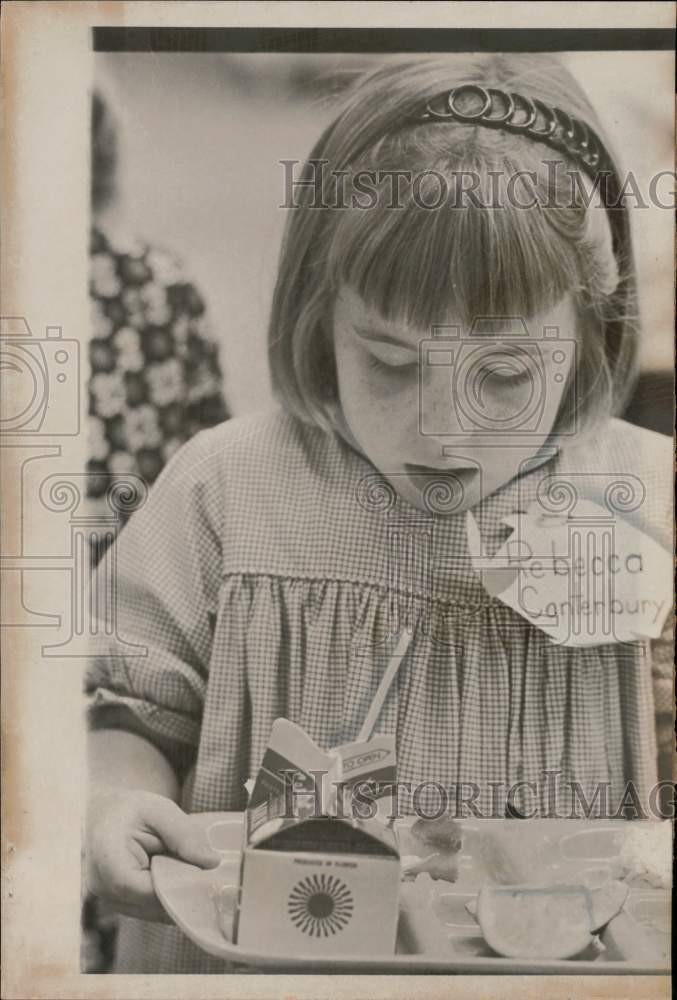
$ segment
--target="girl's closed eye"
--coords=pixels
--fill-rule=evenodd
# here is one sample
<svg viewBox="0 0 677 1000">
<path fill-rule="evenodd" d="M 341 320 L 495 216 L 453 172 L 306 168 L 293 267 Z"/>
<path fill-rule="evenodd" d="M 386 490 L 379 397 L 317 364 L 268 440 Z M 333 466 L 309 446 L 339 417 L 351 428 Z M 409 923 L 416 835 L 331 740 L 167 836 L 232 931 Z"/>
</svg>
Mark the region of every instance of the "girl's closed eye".
<svg viewBox="0 0 677 1000">
<path fill-rule="evenodd" d="M 474 363 L 471 361 L 467 370 L 472 382 L 498 390 L 516 387 L 531 383 L 535 386 L 541 386 L 548 371 L 551 367 L 552 359 L 549 351 L 514 348 L 508 346 L 495 350 L 487 349 Z"/>
<path fill-rule="evenodd" d="M 417 359 L 413 359 L 410 353 L 407 359 L 384 359 L 370 352 L 367 359 L 367 364 L 370 370 L 385 374 L 405 375 L 410 373 L 419 366 Z"/>
<path fill-rule="evenodd" d="M 486 385 L 490 388 L 508 388 L 520 386 L 536 380 L 540 382 L 541 378 L 538 372 L 534 370 L 532 363 L 525 359 L 517 360 L 508 356 L 501 355 L 494 358 L 487 358 L 476 372 L 476 378 L 482 385 Z"/>
<path fill-rule="evenodd" d="M 409 373 L 418 367 L 418 353 L 408 348 L 383 342 L 379 344 L 373 343 L 367 354 L 367 364 L 370 369 L 382 373 L 391 373 L 401 375 Z"/>
</svg>

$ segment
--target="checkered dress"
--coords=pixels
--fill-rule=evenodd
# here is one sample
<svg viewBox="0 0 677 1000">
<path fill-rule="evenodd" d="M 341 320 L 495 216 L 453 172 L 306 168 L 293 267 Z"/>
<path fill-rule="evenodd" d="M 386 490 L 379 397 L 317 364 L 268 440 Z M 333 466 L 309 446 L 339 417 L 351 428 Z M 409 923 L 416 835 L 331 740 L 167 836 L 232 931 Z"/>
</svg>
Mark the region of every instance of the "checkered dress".
<svg viewBox="0 0 677 1000">
<path fill-rule="evenodd" d="M 118 637 L 147 648 L 147 655 L 103 658 L 91 663 L 89 682 L 92 725 L 133 725 L 166 752 L 184 778 L 184 806 L 190 811 L 241 810 L 245 803 L 244 781 L 256 773 L 274 720 L 281 715 L 299 724 L 324 747 L 355 740 L 393 646 L 393 635 L 405 624 L 415 627 L 412 643 L 384 705 L 378 728 L 396 736 L 399 780 L 422 786 L 415 801 L 403 793 L 402 807 L 434 811 L 445 788 L 452 811 L 467 812 L 461 800 L 477 785 L 473 806 L 488 815 L 504 815 L 508 785 L 521 781 L 541 784 L 539 808 L 544 815 L 555 805 L 564 816 L 575 805 L 569 783 L 576 781 L 589 802 L 598 783 L 608 783 L 610 804 L 618 803 L 630 778 L 642 797 L 655 779 L 655 726 L 650 661 L 642 647 L 609 644 L 583 648 L 553 644 L 546 634 L 486 592 L 470 561 L 465 515 L 427 516 L 393 495 L 368 462 L 341 441 L 278 413 L 233 420 L 204 432 L 183 447 L 161 475 L 145 507 L 133 516 L 117 543 Z M 669 547 L 671 520 L 670 441 L 614 420 L 586 449 L 568 449 L 485 500 L 474 511 L 486 553 L 493 556 L 509 534 L 501 519 L 530 505 L 545 475 L 575 476 L 578 492 L 599 500 L 602 475 L 630 473 L 645 482 L 646 498 L 632 516 Z M 226 969 L 200 952 L 175 929 L 123 920 L 117 969 L 127 972 L 201 972 Z"/>
</svg>

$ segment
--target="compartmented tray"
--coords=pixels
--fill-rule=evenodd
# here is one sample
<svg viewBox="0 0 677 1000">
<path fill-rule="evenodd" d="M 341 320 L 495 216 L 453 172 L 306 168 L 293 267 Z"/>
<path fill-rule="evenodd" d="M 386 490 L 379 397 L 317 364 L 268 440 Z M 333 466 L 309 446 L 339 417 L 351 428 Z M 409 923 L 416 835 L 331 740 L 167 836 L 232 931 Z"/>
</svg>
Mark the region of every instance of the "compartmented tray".
<svg viewBox="0 0 677 1000">
<path fill-rule="evenodd" d="M 157 855 L 152 861 L 152 875 L 156 893 L 174 923 L 202 950 L 225 961 L 266 971 L 366 973 L 565 974 L 666 974 L 670 971 L 671 891 L 649 887 L 640 879 L 630 883 L 624 908 L 607 925 L 591 947 L 575 958 L 563 960 L 501 958 L 486 944 L 479 927 L 466 905 L 476 899 L 483 875 L 474 856 L 462 850 L 459 860 L 459 877 L 455 883 L 422 881 L 402 883 L 396 954 L 365 956 L 337 955 L 330 957 L 313 954 L 273 955 L 240 947 L 226 938 L 221 930 L 212 893 L 217 886 L 237 883 L 242 832 L 242 814 L 206 814 L 201 817 L 214 848 L 223 856 L 220 868 L 204 871 L 172 858 Z M 511 823 L 511 832 L 533 839 L 535 862 L 547 853 L 549 877 L 563 884 L 599 884 L 609 877 L 629 824 L 619 821 L 482 820 L 478 823 L 462 823 L 464 840 L 495 824 Z"/>
</svg>

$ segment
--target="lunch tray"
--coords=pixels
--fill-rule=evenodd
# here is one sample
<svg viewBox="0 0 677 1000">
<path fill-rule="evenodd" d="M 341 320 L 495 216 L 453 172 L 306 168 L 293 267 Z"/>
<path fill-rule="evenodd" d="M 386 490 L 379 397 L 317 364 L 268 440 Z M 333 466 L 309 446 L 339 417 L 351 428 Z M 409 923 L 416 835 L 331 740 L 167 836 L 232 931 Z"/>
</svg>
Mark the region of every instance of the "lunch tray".
<svg viewBox="0 0 677 1000">
<path fill-rule="evenodd" d="M 153 857 L 151 872 L 157 896 L 176 925 L 205 952 L 227 962 L 268 971 L 355 973 L 574 974 L 667 974 L 670 970 L 670 891 L 631 884 L 623 910 L 609 922 L 591 947 L 576 958 L 564 960 L 501 958 L 490 949 L 465 904 L 476 899 L 481 879 L 472 857 L 461 852 L 459 878 L 456 883 L 419 881 L 403 883 L 396 953 L 370 956 L 296 954 L 275 955 L 242 948 L 226 939 L 220 929 L 211 890 L 216 884 L 236 881 L 242 834 L 242 814 L 200 815 L 213 847 L 223 854 L 223 868 L 205 871 L 165 855 Z M 608 875 L 615 854 L 620 852 L 625 824 L 621 821 L 481 820 L 479 827 L 500 823 L 520 824 L 520 835 L 534 838 L 535 850 L 545 847 L 556 854 L 557 881 L 591 883 Z M 479 824 L 461 824 L 465 834 L 477 829 Z"/>
</svg>

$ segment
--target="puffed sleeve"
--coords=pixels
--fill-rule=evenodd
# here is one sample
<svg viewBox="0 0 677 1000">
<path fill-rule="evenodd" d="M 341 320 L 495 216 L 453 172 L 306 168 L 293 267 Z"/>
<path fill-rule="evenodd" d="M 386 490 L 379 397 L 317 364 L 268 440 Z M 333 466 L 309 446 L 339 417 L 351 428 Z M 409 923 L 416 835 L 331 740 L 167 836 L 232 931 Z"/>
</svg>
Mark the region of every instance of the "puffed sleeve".
<svg viewBox="0 0 677 1000">
<path fill-rule="evenodd" d="M 86 684 L 90 727 L 97 728 L 124 728 L 138 733 L 158 745 L 182 776 L 193 759 L 198 745 L 212 643 L 212 630 L 220 582 L 220 545 L 210 473 L 216 458 L 209 431 L 194 438 L 175 455 L 153 487 L 145 506 L 135 513 L 118 538 L 111 553 L 115 615 L 107 630 L 116 632 L 105 647 L 106 655 L 93 656 L 88 666 Z M 108 571 L 103 562 L 96 571 L 99 575 Z"/>
</svg>

